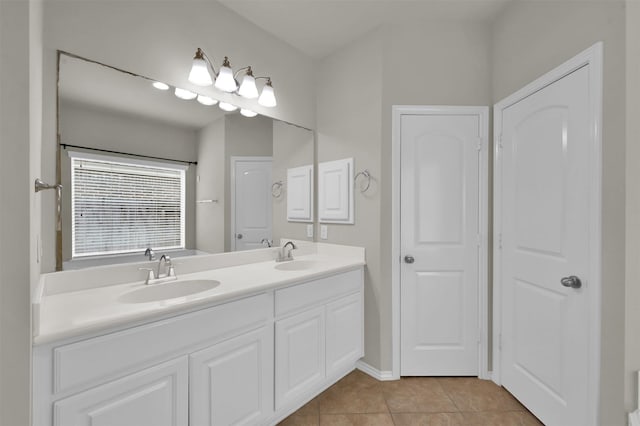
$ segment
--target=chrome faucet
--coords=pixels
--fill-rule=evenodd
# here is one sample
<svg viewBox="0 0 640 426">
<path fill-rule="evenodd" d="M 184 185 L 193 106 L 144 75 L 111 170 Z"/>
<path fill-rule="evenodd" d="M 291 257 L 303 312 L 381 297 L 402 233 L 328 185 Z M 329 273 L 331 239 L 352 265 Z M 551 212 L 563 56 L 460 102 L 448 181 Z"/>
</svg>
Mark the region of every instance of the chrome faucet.
<svg viewBox="0 0 640 426">
<path fill-rule="evenodd" d="M 291 251 L 296 248 L 295 244 L 291 241 L 286 242 L 282 247 L 276 262 L 290 261 L 293 260 L 292 254 Z M 290 246 L 291 247 L 288 251 L 286 248 Z"/>
<path fill-rule="evenodd" d="M 171 261 L 171 258 L 165 254 L 164 254 L 159 258 L 156 276 L 156 278 L 176 277 L 175 276 L 175 271 Z M 163 260 L 164 260 L 165 264 L 165 274 L 163 275 L 160 273 Z"/>
<path fill-rule="evenodd" d="M 149 247 L 145 249 L 144 256 L 147 256 L 149 260 L 150 261 L 155 260 L 155 255 L 151 247 Z"/>
</svg>

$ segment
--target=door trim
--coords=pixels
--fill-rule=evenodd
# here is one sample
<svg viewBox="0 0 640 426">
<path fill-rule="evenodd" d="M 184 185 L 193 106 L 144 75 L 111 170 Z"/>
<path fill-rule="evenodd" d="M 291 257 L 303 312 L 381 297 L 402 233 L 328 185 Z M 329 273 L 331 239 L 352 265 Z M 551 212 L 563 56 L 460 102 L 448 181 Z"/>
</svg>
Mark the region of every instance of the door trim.
<svg viewBox="0 0 640 426">
<path fill-rule="evenodd" d="M 479 220 L 481 237 L 478 263 L 479 267 L 478 311 L 479 327 L 478 360 L 479 364 L 478 377 L 484 379 L 490 379 L 488 367 L 489 344 L 488 335 L 489 301 L 487 281 L 488 273 L 488 159 L 489 152 L 488 145 L 488 124 L 489 108 L 485 106 L 424 106 L 392 105 L 392 240 L 391 255 L 392 273 L 391 282 L 392 292 L 391 296 L 392 320 L 392 367 L 391 374 L 394 379 L 400 379 L 401 321 L 400 288 L 401 256 L 400 226 L 401 158 L 400 144 L 401 138 L 401 125 L 400 120 L 402 115 L 449 114 L 460 114 L 479 115 L 482 139 L 480 154 Z"/>
<path fill-rule="evenodd" d="M 230 159 L 230 232 L 230 250 L 235 252 L 236 248 L 235 210 L 236 212 L 235 201 L 236 194 L 235 190 L 236 184 L 235 177 L 236 164 L 239 162 L 252 162 L 272 161 L 272 156 L 231 156 Z"/>
<path fill-rule="evenodd" d="M 494 105 L 494 146 L 494 206 L 500 206 L 502 202 L 501 180 L 502 176 L 500 145 L 503 111 L 510 106 L 550 85 L 584 66 L 589 66 L 589 124 L 591 134 L 589 160 L 590 179 L 589 186 L 589 270 L 590 278 L 589 309 L 592 314 L 589 318 L 589 353 L 588 392 L 591 426 L 597 426 L 599 410 L 601 302 L 601 222 L 602 216 L 601 199 L 602 188 L 602 92 L 603 80 L 602 71 L 603 43 L 599 42 L 591 47 Z M 501 308 L 501 295 L 502 285 L 500 273 L 502 263 L 501 252 L 498 247 L 502 222 L 501 211 L 494 207 L 494 222 L 493 277 L 493 361 L 492 381 L 501 385 L 501 362 L 500 341 L 502 315 Z"/>
</svg>

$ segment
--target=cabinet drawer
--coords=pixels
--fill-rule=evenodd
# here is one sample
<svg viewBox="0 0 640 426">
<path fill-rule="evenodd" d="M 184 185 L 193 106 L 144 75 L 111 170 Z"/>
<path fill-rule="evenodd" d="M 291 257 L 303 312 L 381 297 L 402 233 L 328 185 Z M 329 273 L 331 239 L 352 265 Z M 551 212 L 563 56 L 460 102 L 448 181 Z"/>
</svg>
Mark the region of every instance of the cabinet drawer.
<svg viewBox="0 0 640 426">
<path fill-rule="evenodd" d="M 88 387 L 95 383 L 103 382 L 167 359 L 190 349 L 197 349 L 204 344 L 211 344 L 243 329 L 261 325 L 270 318 L 271 296 L 267 293 L 255 296 L 172 318 L 56 348 L 53 350 L 54 368 L 54 393 Z"/>
<path fill-rule="evenodd" d="M 303 284 L 293 286 L 276 291 L 275 296 L 275 315 L 279 316 L 305 308 L 320 304 L 337 297 L 355 292 L 361 290 L 362 280 L 362 269 L 355 270 L 316 280 Z"/>
</svg>

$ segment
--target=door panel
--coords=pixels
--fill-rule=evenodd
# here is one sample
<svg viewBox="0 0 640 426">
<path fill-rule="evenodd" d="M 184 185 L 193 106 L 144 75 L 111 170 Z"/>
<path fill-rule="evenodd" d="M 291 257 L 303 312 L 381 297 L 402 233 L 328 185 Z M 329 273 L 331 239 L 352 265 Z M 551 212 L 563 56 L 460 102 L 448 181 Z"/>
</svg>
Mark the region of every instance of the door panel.
<svg viewBox="0 0 640 426">
<path fill-rule="evenodd" d="M 403 262 L 401 268 L 401 375 L 478 375 L 478 347 L 479 337 L 478 300 L 480 280 L 479 266 L 481 225 L 480 216 L 481 148 L 486 126 L 480 113 L 440 112 L 401 116 L 401 256 L 412 256 L 415 261 L 411 263 Z"/>
<path fill-rule="evenodd" d="M 245 250 L 262 248 L 261 239 L 272 240 L 272 205 L 271 178 L 272 164 L 270 160 L 242 160 L 235 162 L 235 194 L 234 198 L 235 238 L 235 250 Z"/>
<path fill-rule="evenodd" d="M 501 186 L 502 195 L 500 209 L 502 241 L 502 260 L 498 273 L 502 281 L 501 361 L 502 383 L 547 425 L 587 425 L 589 329 L 588 293 L 589 271 L 589 154 L 591 138 L 589 120 L 589 66 L 577 70 L 527 97 L 502 110 Z M 580 277 L 584 287 L 577 289 L 563 287 L 561 278 L 573 275 Z"/>
</svg>

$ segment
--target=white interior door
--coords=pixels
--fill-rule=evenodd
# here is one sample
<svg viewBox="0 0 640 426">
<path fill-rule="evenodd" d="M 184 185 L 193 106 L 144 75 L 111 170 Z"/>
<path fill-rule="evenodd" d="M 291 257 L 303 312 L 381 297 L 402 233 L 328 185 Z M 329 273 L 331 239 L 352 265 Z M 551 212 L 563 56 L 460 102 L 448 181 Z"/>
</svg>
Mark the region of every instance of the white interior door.
<svg viewBox="0 0 640 426">
<path fill-rule="evenodd" d="M 478 375 L 480 334 L 479 307 L 479 292 L 481 281 L 482 234 L 486 233 L 486 217 L 481 214 L 485 205 L 480 194 L 486 174 L 486 158 L 487 122 L 487 108 L 453 107 L 435 107 L 428 112 L 400 115 L 401 180 L 401 282 L 400 295 L 401 315 L 401 375 Z"/>
<path fill-rule="evenodd" d="M 272 202 L 271 183 L 272 162 L 270 157 L 233 157 L 232 162 L 232 209 L 231 213 L 233 218 L 232 249 L 237 251 L 262 248 L 261 239 L 272 240 Z"/>
<path fill-rule="evenodd" d="M 598 423 L 589 404 L 590 372 L 589 367 L 591 330 L 590 314 L 589 299 L 594 279 L 590 274 L 591 220 L 597 217 L 591 197 L 593 193 L 593 171 L 589 166 L 594 145 L 593 125 L 590 104 L 597 95 L 590 86 L 591 65 L 586 65 L 540 88 L 535 87 L 525 97 L 496 105 L 496 127 L 501 133 L 496 164 L 496 227 L 497 236 L 496 257 L 499 261 L 495 273 L 500 286 L 500 327 L 498 339 L 501 349 L 499 356 L 502 384 L 547 425 L 588 425 Z"/>
</svg>

